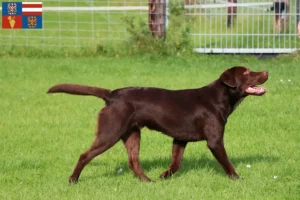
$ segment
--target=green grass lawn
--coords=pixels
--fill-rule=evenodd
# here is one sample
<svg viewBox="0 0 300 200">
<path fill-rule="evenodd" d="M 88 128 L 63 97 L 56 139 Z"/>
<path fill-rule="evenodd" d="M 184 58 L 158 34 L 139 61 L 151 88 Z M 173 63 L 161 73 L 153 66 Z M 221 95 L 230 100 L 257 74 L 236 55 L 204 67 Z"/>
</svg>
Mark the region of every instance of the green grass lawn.
<svg viewBox="0 0 300 200">
<path fill-rule="evenodd" d="M 272 60 L 259 61 L 255 57 L 243 56 L 197 56 L 188 58 L 137 57 L 125 58 L 61 58 L 53 59 L 17 58 L 1 57 L 0 62 L 0 148 L 0 199 L 149 199 L 286 199 L 298 199 L 300 195 L 300 163 L 299 158 L 300 150 L 300 126 L 299 119 L 300 105 L 299 56 L 281 56 Z M 158 176 L 170 163 L 172 139 L 159 133 L 145 129 L 142 130 L 141 154 L 141 163 L 147 175 L 157 181 L 153 183 L 142 183 L 128 170 L 126 150 L 120 141 L 114 147 L 92 161 L 83 171 L 78 184 L 70 186 L 67 182 L 80 154 L 90 146 L 94 138 L 97 112 L 103 107 L 103 101 L 93 97 L 73 96 L 64 94 L 46 95 L 47 89 L 55 84 L 65 82 L 93 85 L 111 89 L 128 86 L 152 86 L 172 89 L 195 88 L 208 84 L 220 76 L 223 70 L 234 65 L 248 65 L 254 70 L 269 70 L 269 80 L 265 85 L 268 89 L 266 95 L 259 97 L 248 97 L 244 101 L 229 118 L 225 134 L 225 147 L 237 171 L 244 179 L 235 181 L 229 180 L 206 146 L 206 142 L 189 143 L 186 150 L 182 167 L 171 179 L 163 181 L 158 180 Z M 120 168 L 124 169 L 121 174 L 116 173 Z"/>
</svg>

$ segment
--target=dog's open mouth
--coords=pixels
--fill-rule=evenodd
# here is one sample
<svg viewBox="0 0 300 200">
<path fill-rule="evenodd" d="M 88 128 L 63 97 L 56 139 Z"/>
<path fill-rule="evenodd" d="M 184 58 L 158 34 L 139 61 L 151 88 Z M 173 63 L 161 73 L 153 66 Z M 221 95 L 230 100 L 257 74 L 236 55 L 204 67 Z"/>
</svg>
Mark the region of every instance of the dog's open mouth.
<svg viewBox="0 0 300 200">
<path fill-rule="evenodd" d="M 262 95 L 266 92 L 266 88 L 265 87 L 251 86 L 245 89 L 245 91 L 246 93 L 254 95 Z"/>
</svg>

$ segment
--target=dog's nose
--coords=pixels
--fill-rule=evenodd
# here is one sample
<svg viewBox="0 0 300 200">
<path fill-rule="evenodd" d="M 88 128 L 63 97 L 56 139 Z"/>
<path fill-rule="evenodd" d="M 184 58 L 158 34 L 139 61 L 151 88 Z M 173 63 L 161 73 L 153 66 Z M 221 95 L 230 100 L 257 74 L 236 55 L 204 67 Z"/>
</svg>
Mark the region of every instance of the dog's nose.
<svg viewBox="0 0 300 200">
<path fill-rule="evenodd" d="M 265 71 L 262 73 L 266 76 L 268 76 L 268 72 L 266 71 Z"/>
</svg>

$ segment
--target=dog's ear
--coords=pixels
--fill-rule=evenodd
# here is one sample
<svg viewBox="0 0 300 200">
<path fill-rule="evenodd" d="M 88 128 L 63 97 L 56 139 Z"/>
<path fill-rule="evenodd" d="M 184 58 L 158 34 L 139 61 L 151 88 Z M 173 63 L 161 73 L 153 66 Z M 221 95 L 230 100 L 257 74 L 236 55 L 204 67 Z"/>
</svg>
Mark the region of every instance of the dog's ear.
<svg viewBox="0 0 300 200">
<path fill-rule="evenodd" d="M 225 84 L 230 87 L 236 87 L 237 83 L 236 84 L 235 71 L 235 67 L 231 67 L 233 68 L 228 69 L 222 73 L 221 77 L 220 75 L 220 80 Z"/>
</svg>

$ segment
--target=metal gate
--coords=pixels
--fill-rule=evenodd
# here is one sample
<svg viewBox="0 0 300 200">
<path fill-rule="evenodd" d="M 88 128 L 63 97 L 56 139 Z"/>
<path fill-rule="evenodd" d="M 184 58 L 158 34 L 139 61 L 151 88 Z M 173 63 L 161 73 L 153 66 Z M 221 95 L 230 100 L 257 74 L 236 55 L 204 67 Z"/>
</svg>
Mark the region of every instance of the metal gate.
<svg viewBox="0 0 300 200">
<path fill-rule="evenodd" d="M 194 46 L 194 50 L 199 53 L 289 53 L 294 52 L 300 49 L 299 0 L 279 0 L 277 1 L 243 0 L 185 0 L 186 14 L 194 18 L 194 23 L 192 27 L 190 36 L 193 38 Z"/>
</svg>

